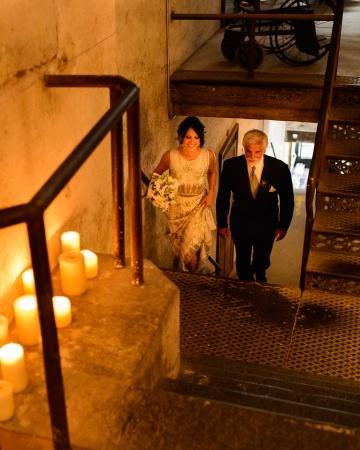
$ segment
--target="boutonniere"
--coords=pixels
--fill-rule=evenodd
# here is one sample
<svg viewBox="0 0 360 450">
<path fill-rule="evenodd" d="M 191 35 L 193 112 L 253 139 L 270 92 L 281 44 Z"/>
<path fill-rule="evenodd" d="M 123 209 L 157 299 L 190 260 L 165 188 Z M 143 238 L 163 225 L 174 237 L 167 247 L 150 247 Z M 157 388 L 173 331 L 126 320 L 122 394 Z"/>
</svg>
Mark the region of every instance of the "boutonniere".
<svg viewBox="0 0 360 450">
<path fill-rule="evenodd" d="M 262 180 L 260 184 L 262 188 L 268 190 L 270 187 L 270 183 L 266 180 Z"/>
</svg>

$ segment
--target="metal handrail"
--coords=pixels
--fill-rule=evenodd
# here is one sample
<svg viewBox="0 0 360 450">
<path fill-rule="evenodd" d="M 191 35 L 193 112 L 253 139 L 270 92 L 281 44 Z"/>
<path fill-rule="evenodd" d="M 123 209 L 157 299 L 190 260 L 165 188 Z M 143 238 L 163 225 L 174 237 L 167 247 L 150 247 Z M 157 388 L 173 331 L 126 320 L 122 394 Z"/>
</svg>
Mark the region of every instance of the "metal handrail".
<svg viewBox="0 0 360 450">
<path fill-rule="evenodd" d="M 344 0 L 339 0 L 337 3 L 334 23 L 331 38 L 330 47 L 325 75 L 318 125 L 315 138 L 314 151 L 309 171 L 306 194 L 306 220 L 300 280 L 300 288 L 303 290 L 305 286 L 305 281 L 306 267 L 311 244 L 311 233 L 315 217 L 314 208 L 315 197 L 321 170 L 325 160 L 325 147 L 327 134 L 328 130 L 329 114 L 332 104 L 333 94 L 336 78 L 339 52 L 344 4 Z"/>
<path fill-rule="evenodd" d="M 297 13 L 290 14 L 288 13 L 265 13 L 267 12 L 259 13 L 252 12 L 244 13 L 177 13 L 173 11 L 171 14 L 171 20 L 225 20 L 223 19 L 232 20 L 262 20 L 269 19 L 279 21 L 287 20 L 306 21 L 335 21 L 334 15 L 330 14 L 319 14 Z"/>
<path fill-rule="evenodd" d="M 18 205 L 0 210 L 0 228 L 25 222 L 27 225 L 31 256 L 34 273 L 42 339 L 45 374 L 53 441 L 55 450 L 71 450 L 68 427 L 58 339 L 52 303 L 53 292 L 45 232 L 44 215 L 45 210 L 92 153 L 110 130 L 111 134 L 113 201 L 114 253 L 116 267 L 124 266 L 124 248 L 119 248 L 123 241 L 123 198 L 119 189 L 123 182 L 121 174 L 122 156 L 122 115 L 127 112 L 129 179 L 129 199 L 131 234 L 131 256 L 132 284 L 139 285 L 143 283 L 143 266 L 141 222 L 139 128 L 139 89 L 135 84 L 119 76 L 102 77 L 81 75 L 77 76 L 68 75 L 64 76 L 48 75 L 45 79 L 45 85 L 55 87 L 110 87 L 110 108 L 27 204 Z"/>
</svg>

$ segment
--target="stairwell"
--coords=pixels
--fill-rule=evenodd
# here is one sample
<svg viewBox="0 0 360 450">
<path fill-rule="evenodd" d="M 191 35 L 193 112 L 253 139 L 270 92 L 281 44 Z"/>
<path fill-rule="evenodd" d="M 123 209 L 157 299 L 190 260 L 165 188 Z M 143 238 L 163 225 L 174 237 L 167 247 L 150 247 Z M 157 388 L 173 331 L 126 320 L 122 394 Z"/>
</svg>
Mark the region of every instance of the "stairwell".
<svg viewBox="0 0 360 450">
<path fill-rule="evenodd" d="M 316 188 L 315 218 L 311 233 L 311 244 L 305 272 L 305 290 L 259 283 L 248 283 L 218 277 L 168 271 L 163 272 L 180 290 L 181 371 L 176 379 L 165 379 L 147 396 L 132 416 L 125 431 L 126 449 L 233 450 L 355 450 L 360 448 L 360 342 L 359 338 L 360 316 L 360 136 L 359 96 L 350 104 L 344 104 L 345 92 L 335 94 L 326 140 L 325 154 Z M 360 88 L 359 80 L 355 80 L 351 89 Z"/>
</svg>

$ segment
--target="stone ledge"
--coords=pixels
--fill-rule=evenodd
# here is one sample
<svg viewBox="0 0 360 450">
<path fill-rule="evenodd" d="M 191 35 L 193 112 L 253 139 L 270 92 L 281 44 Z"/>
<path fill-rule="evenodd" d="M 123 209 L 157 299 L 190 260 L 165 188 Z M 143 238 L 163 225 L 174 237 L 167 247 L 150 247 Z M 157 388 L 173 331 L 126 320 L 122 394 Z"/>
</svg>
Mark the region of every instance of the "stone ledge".
<svg viewBox="0 0 360 450">
<path fill-rule="evenodd" d="M 81 296 L 72 298 L 73 323 L 69 327 L 59 330 L 59 337 L 71 444 L 88 449 L 118 449 L 122 434 L 134 408 L 161 377 L 177 377 L 180 361 L 179 320 L 179 291 L 150 261 L 144 261 L 145 283 L 141 288 L 130 285 L 130 268 L 114 270 L 112 256 L 100 254 L 99 261 L 100 272 L 96 279 L 90 280 L 87 292 Z M 26 362 L 30 381 L 27 389 L 22 393 L 16 395 L 16 414 L 13 420 L 1 423 L 0 434 L 1 444 L 11 433 L 14 447 L 1 447 L 2 450 L 29 449 L 51 449 L 51 432 L 45 386 L 41 347 L 26 348 Z M 58 273 L 54 273 L 54 292 L 59 293 Z M 19 445 L 25 434 L 27 446 Z"/>
</svg>

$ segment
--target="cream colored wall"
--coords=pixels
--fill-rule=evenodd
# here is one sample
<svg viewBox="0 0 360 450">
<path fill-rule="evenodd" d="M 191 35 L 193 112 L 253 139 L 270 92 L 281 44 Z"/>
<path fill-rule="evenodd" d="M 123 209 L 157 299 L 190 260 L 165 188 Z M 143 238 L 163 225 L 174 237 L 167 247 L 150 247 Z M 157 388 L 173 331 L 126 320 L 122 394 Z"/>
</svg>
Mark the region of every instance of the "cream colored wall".
<svg viewBox="0 0 360 450">
<path fill-rule="evenodd" d="M 71 90 L 49 89 L 43 85 L 43 73 L 117 73 L 114 62 L 115 48 L 115 21 L 113 1 L 104 1 L 72 2 L 45 0 L 37 2 L 16 2 L 3 0 L 0 7 L 0 38 L 2 54 L 0 61 L 0 124 L 0 155 L 2 174 L 0 181 L 0 208 L 29 201 L 41 186 L 107 108 L 107 93 L 77 89 Z M 110 195 L 108 141 L 102 144 L 98 150 L 60 194 L 46 212 L 45 217 L 49 252 L 52 265 L 56 263 L 59 246 L 59 233 L 65 228 L 77 228 L 81 233 L 83 246 L 99 250 L 109 248 L 109 222 L 111 215 L 109 200 Z M 0 230 L 0 243 L 2 250 L 0 257 L 1 276 L 0 289 L 0 310 L 10 315 L 13 296 L 21 292 L 19 277 L 21 272 L 30 262 L 25 225 Z"/>
<path fill-rule="evenodd" d="M 205 42 L 219 29 L 219 21 L 201 21 L 197 20 L 185 21 L 168 21 L 170 58 L 169 70 L 172 74 L 177 67 L 191 56 L 193 50 L 198 48 Z M 168 4 L 169 12 L 173 11 L 177 13 L 219 13 L 221 6 L 221 0 L 203 0 L 200 2 L 197 0 L 167 0 Z"/>
<path fill-rule="evenodd" d="M 0 180 L 0 208 L 29 201 L 39 188 L 108 108 L 108 94 L 107 90 L 46 88 L 43 83 L 44 73 L 77 74 L 119 74 L 136 82 L 141 90 L 141 133 L 143 170 L 149 174 L 163 152 L 176 144 L 176 129 L 182 117 L 169 120 L 167 105 L 167 61 L 173 70 L 213 33 L 218 24 L 214 22 L 169 22 L 168 17 L 170 10 L 208 12 L 220 10 L 219 0 L 205 0 L 200 7 L 196 1 L 154 0 L 150 6 L 139 0 L 86 0 L 41 0 L 37 2 L 18 2 L 3 0 L 0 6 L 0 39 L 1 45 L 0 74 L 0 157 L 2 172 Z M 48 209 L 45 216 L 48 247 L 52 267 L 56 264 L 59 251 L 59 235 L 65 229 L 77 229 L 81 232 L 82 246 L 96 251 L 111 252 L 111 199 L 109 139 L 106 139 Z M 25 225 L 0 230 L 0 268 L 0 312 L 10 315 L 13 298 L 21 292 L 20 274 L 30 263 Z M 170 261 L 169 250 L 165 239 L 161 214 L 144 201 L 144 229 L 145 255 L 151 255 L 156 263 Z M 207 128 L 207 144 L 216 150 L 223 140 L 232 120 L 203 118 Z"/>
</svg>

